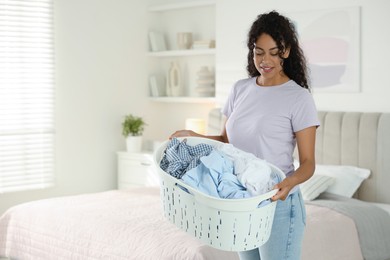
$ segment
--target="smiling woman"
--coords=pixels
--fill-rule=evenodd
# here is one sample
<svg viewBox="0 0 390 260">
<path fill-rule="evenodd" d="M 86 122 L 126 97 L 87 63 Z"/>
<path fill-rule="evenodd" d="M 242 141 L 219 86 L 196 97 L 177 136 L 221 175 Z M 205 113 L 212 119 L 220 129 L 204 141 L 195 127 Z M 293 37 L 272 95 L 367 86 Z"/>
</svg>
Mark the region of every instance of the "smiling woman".
<svg viewBox="0 0 390 260">
<path fill-rule="evenodd" d="M 273 227 L 273 231 L 268 242 L 256 249 L 240 252 L 240 259 L 252 260 L 257 259 L 301 259 L 301 247 L 306 218 L 305 206 L 298 185 L 310 178 L 314 171 L 315 162 L 314 157 L 315 137 L 316 129 L 319 125 L 316 108 L 312 97 L 309 92 L 305 57 L 300 47 L 294 25 L 287 17 L 281 15 L 275 11 L 259 15 L 252 25 L 248 34 L 248 61 L 247 70 L 250 78 L 238 81 L 233 87 L 223 112 L 227 116 L 226 133 L 229 142 L 245 151 L 250 152 L 263 159 L 278 166 L 287 176 L 284 180 L 275 186 L 279 191 L 272 199 L 278 200 Z M 292 156 L 296 144 L 299 152 L 300 167 L 294 171 Z M 287 224 L 294 222 L 294 226 Z"/>
<path fill-rule="evenodd" d="M 283 68 L 283 60 L 289 57 L 289 48 L 283 50 L 279 50 L 275 42 L 271 36 L 265 33 L 260 35 L 256 41 L 254 51 L 254 61 L 256 69 L 260 74 L 262 76 L 257 78 L 257 84 L 261 86 L 270 86 L 279 85 L 284 83 L 290 79 L 284 74 Z"/>
<path fill-rule="evenodd" d="M 220 135 L 208 136 L 186 130 L 177 131 L 170 137 L 197 136 L 204 137 L 229 143 L 242 150 L 253 154 L 273 164 L 282 170 L 287 177 L 273 187 L 279 191 L 271 199 L 277 202 L 273 226 L 273 230 L 268 243 L 248 251 L 240 252 L 240 258 L 249 260 L 262 259 L 301 259 L 301 246 L 306 216 L 305 209 L 299 185 L 311 177 L 314 171 L 314 152 L 316 128 L 319 124 L 316 108 L 313 99 L 308 90 L 306 66 L 306 61 L 298 42 L 294 25 L 289 19 L 272 10 L 272 12 L 259 15 L 252 25 L 248 35 L 248 63 L 247 67 L 249 78 L 237 81 L 233 86 L 223 111 L 227 119 L 226 123 Z M 293 160 L 293 152 L 297 144 L 299 152 L 300 167 L 294 171 Z"/>
</svg>

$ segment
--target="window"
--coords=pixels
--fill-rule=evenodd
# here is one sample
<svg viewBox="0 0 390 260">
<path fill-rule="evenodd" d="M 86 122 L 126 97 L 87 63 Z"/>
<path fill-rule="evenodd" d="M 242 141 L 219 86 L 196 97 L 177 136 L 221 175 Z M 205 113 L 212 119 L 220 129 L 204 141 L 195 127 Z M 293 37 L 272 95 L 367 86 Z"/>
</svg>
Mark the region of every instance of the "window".
<svg viewBox="0 0 390 260">
<path fill-rule="evenodd" d="M 42 188 L 53 185 L 54 181 L 54 59 L 53 34 L 53 5 L 51 0 L 0 0 L 0 193 L 14 191 Z"/>
</svg>

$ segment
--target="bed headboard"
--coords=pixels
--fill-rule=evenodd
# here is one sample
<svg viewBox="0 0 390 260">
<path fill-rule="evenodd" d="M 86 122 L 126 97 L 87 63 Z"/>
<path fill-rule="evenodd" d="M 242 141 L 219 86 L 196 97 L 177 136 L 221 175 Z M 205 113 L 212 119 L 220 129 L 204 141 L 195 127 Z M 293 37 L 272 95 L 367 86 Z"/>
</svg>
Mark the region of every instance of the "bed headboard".
<svg viewBox="0 0 390 260">
<path fill-rule="evenodd" d="M 372 170 L 369 178 L 365 180 L 356 195 L 359 199 L 376 202 L 390 203 L 390 191 L 389 187 L 390 181 L 390 113 L 344 112 L 331 112 L 319 111 L 319 117 L 321 124 L 317 131 L 316 146 L 316 162 L 320 164 L 337 164 L 352 165 Z"/>
<path fill-rule="evenodd" d="M 316 148 L 316 160 L 317 164 L 350 165 L 371 169 L 371 174 L 369 178 L 365 180 L 355 196 L 361 200 L 384 203 L 390 203 L 390 113 L 347 112 L 335 112 L 319 111 L 319 118 L 321 122 L 321 126 L 317 129 Z M 209 134 L 214 134 L 219 133 L 223 122 L 220 108 L 217 108 L 210 111 L 208 123 Z"/>
</svg>

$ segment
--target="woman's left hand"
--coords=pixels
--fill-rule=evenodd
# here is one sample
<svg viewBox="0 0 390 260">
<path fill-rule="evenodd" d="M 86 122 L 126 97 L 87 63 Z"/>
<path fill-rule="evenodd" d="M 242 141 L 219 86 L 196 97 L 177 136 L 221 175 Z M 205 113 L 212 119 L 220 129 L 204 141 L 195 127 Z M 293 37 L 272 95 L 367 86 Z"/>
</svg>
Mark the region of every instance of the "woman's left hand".
<svg viewBox="0 0 390 260">
<path fill-rule="evenodd" d="M 278 189 L 278 192 L 270 199 L 273 201 L 279 200 L 279 199 L 284 201 L 287 197 L 291 189 L 295 186 L 292 181 L 290 177 L 286 177 L 284 180 L 279 183 L 275 185 L 273 189 Z"/>
<path fill-rule="evenodd" d="M 171 139 L 175 137 L 179 137 L 196 136 L 200 136 L 202 135 L 198 134 L 191 130 L 179 130 L 175 132 L 168 138 Z"/>
</svg>

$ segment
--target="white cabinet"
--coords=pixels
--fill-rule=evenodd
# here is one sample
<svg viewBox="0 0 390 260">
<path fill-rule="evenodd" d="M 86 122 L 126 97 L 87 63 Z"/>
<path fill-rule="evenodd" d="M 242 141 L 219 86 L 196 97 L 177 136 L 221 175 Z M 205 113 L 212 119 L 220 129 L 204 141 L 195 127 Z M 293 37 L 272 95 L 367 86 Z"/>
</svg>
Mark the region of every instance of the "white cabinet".
<svg viewBox="0 0 390 260">
<path fill-rule="evenodd" d="M 133 187 L 146 186 L 159 186 L 159 178 L 155 166 L 153 165 L 152 154 L 147 152 L 139 153 L 117 152 L 118 162 L 118 189 L 125 189 Z"/>
<path fill-rule="evenodd" d="M 151 6 L 148 8 L 149 14 L 149 32 L 156 32 L 164 36 L 166 50 L 162 51 L 149 51 L 147 55 L 148 61 L 148 76 L 158 80 L 152 82 L 157 82 L 158 95 L 151 91 L 150 80 L 148 85 L 151 101 L 166 102 L 211 103 L 215 102 L 215 94 L 208 95 L 206 96 L 199 91 L 199 74 L 196 73 L 203 67 L 207 67 L 215 76 L 215 48 L 201 48 L 179 49 L 177 42 L 177 37 L 178 33 L 188 32 L 192 33 L 192 38 L 194 42 L 215 40 L 215 0 L 198 0 L 196 1 L 179 1 L 171 3 Z M 182 93 L 180 96 L 166 96 L 166 89 L 167 75 L 172 62 L 178 63 L 180 70 Z"/>
</svg>

